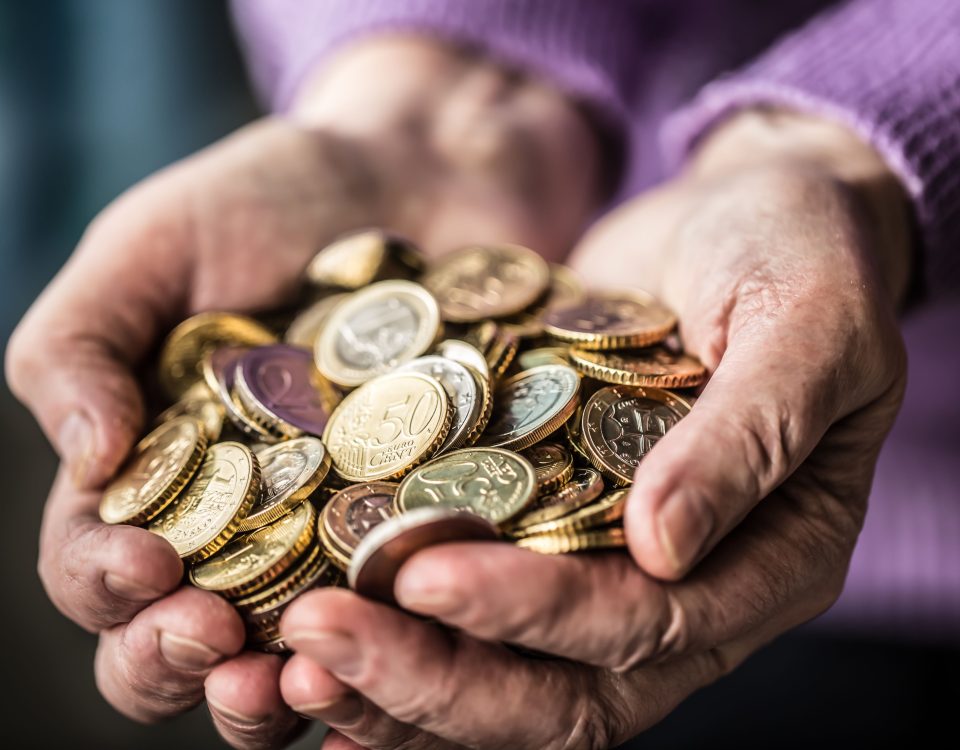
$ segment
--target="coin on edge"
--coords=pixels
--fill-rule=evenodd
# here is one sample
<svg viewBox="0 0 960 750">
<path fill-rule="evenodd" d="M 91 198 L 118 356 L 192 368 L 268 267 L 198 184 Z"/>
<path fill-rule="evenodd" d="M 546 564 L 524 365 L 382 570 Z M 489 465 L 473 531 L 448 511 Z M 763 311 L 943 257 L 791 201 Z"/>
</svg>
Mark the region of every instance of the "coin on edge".
<svg viewBox="0 0 960 750">
<path fill-rule="evenodd" d="M 542 442 L 534 445 L 521 451 L 521 455 L 528 459 L 534 467 L 538 485 L 538 494 L 550 493 L 568 481 L 573 473 L 573 456 L 568 450 L 558 443 L 550 442 Z"/>
<path fill-rule="evenodd" d="M 401 372 L 381 376 L 365 384 L 345 397 L 331 416 L 323 436 L 323 441 L 329 452 L 335 469 L 340 476 L 349 481 L 356 482 L 398 478 L 434 454 L 443 442 L 452 424 L 453 408 L 443 387 L 434 378 L 415 372 Z"/>
<path fill-rule="evenodd" d="M 480 441 L 481 445 L 521 450 L 538 442 L 560 427 L 577 409 L 580 386 L 580 376 L 573 368 L 563 365 L 543 365 L 520 373 L 506 380 L 500 385 L 494 398 L 494 410 L 490 423 Z"/>
<path fill-rule="evenodd" d="M 548 311 L 544 318 L 544 329 L 549 335 L 572 344 L 581 349 L 594 350 L 617 349 L 647 346 L 664 340 L 676 324 L 676 316 L 652 296 L 639 290 L 629 291 L 615 291 L 591 292 L 582 302 Z"/>
<path fill-rule="evenodd" d="M 382 281 L 356 292 L 336 307 L 316 342 L 315 359 L 319 372 L 332 382 L 345 387 L 356 387 L 377 376 L 390 372 L 400 365 L 425 353 L 436 341 L 441 330 L 439 310 L 435 299 L 420 285 L 406 281 Z"/>
<path fill-rule="evenodd" d="M 394 501 L 399 485 L 395 483 L 381 482 L 369 482 L 351 486 L 335 494 L 324 507 L 319 520 L 321 533 L 328 545 L 334 547 L 340 560 L 345 560 L 347 565 L 361 541 L 374 527 L 395 516 Z"/>
<path fill-rule="evenodd" d="M 467 510 L 495 524 L 501 524 L 523 512 L 537 496 L 537 478 L 533 465 L 524 457 L 511 451 L 497 448 L 470 448 L 452 452 L 431 461 L 416 469 L 401 483 L 396 499 L 397 508 L 402 514 L 416 508 L 441 506 L 458 510 Z"/>
<path fill-rule="evenodd" d="M 435 378 L 443 387 L 454 408 L 453 421 L 447 436 L 437 452 L 441 453 L 459 448 L 465 444 L 468 438 L 474 431 L 482 415 L 483 397 L 480 384 L 468 367 L 453 360 L 437 355 L 430 355 L 411 360 L 397 369 L 398 372 L 418 372 Z"/>
<path fill-rule="evenodd" d="M 564 554 L 572 552 L 593 550 L 598 549 L 621 548 L 626 546 L 626 537 L 623 528 L 612 528 L 586 531 L 572 534 L 544 534 L 522 538 L 515 542 L 516 546 L 542 554 Z"/>
<path fill-rule="evenodd" d="M 608 525 L 623 519 L 629 489 L 616 490 L 594 502 L 569 514 L 553 520 L 527 525 L 522 529 L 521 536 L 533 536 L 541 534 L 560 533 L 571 533 L 589 530 Z"/>
<path fill-rule="evenodd" d="M 313 437 L 300 437 L 255 451 L 261 470 L 261 493 L 238 527 L 238 532 L 246 532 L 272 523 L 290 511 L 302 500 L 308 497 L 321 483 L 329 470 L 331 461 L 328 453 L 320 440 Z"/>
<path fill-rule="evenodd" d="M 576 348 L 569 349 L 570 362 L 586 376 L 609 383 L 636 386 L 649 386 L 661 388 L 684 388 L 697 386 L 706 380 L 706 369 L 696 358 L 661 346 L 655 346 L 644 349 L 610 352 L 580 350 Z"/>
<path fill-rule="evenodd" d="M 231 424 L 251 439 L 268 443 L 275 443 L 280 439 L 247 414 L 239 400 L 234 398 L 234 383 L 237 363 L 250 350 L 246 347 L 234 347 L 228 346 L 216 349 L 205 354 L 202 363 L 202 368 L 205 382 L 222 405 Z"/>
<path fill-rule="evenodd" d="M 139 525 L 150 521 L 168 506 L 186 486 L 200 465 L 208 442 L 201 423 L 193 417 L 179 417 L 165 422 L 156 428 L 137 444 L 117 477 L 106 487 L 99 506 L 100 519 L 109 524 L 121 523 Z"/>
<path fill-rule="evenodd" d="M 357 548 L 348 571 L 348 582 L 351 588 L 366 597 L 388 603 L 396 603 L 393 589 L 396 576 L 403 564 L 417 552 L 428 547 L 451 542 L 494 541 L 500 538 L 497 529 L 487 521 L 471 513 L 435 507 L 417 509 L 386 521 L 370 531 Z"/>
<path fill-rule="evenodd" d="M 167 539 L 181 557 L 195 562 L 208 557 L 225 545 L 236 532 L 240 519 L 244 517 L 259 494 L 261 482 L 259 465 L 255 455 L 245 446 L 237 442 L 227 441 L 210 446 L 196 475 L 175 501 L 151 522 L 149 530 Z"/>
<path fill-rule="evenodd" d="M 603 493 L 604 485 L 602 477 L 595 469 L 579 468 L 574 470 L 570 480 L 552 494 L 539 496 L 529 509 L 511 524 L 511 531 L 565 516 L 592 502 Z"/>
</svg>

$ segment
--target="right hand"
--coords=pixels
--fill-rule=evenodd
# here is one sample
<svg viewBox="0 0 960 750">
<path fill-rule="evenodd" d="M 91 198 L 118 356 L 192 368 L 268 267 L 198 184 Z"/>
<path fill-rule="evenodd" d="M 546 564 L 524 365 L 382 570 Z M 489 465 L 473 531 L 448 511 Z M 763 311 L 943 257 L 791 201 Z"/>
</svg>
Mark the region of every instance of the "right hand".
<svg viewBox="0 0 960 750">
<path fill-rule="evenodd" d="M 51 600 L 68 618 L 100 636 L 95 668 L 99 690 L 116 709 L 137 720 L 153 721 L 185 711 L 206 698 L 219 732 L 237 748 L 280 744 L 296 732 L 300 720 L 283 704 L 278 687 L 280 658 L 242 651 L 245 633 L 239 616 L 220 596 L 181 585 L 183 566 L 167 541 L 140 528 L 103 525 L 96 516 L 101 487 L 115 472 L 144 427 L 144 404 L 133 372 L 166 329 L 188 315 L 207 309 L 246 311 L 267 308 L 289 299 L 314 252 L 343 231 L 373 225 L 398 230 L 434 253 L 468 242 L 518 241 L 557 259 L 573 242 L 597 201 L 600 183 L 599 146 L 578 109 L 544 86 L 513 77 L 488 62 L 426 42 L 385 38 L 359 44 L 342 53 L 308 85 L 291 122 L 272 119 L 255 124 L 133 188 L 94 220 L 68 263 L 32 307 L 9 342 L 6 366 L 11 389 L 32 411 L 63 461 L 46 506 L 41 534 L 39 573 Z"/>
</svg>

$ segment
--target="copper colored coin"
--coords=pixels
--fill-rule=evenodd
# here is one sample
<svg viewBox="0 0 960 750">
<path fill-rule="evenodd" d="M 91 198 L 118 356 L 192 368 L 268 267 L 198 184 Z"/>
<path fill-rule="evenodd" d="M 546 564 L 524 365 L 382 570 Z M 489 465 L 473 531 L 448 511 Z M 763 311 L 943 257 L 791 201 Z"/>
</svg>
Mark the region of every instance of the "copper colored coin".
<svg viewBox="0 0 960 750">
<path fill-rule="evenodd" d="M 348 571 L 348 580 L 350 587 L 366 597 L 388 603 L 396 603 L 394 595 L 394 581 L 402 565 L 417 552 L 431 546 L 452 542 L 493 541 L 499 538 L 497 529 L 487 521 L 471 513 L 443 508 L 419 508 L 386 521 L 370 531 L 357 548 Z"/>
<path fill-rule="evenodd" d="M 544 330 L 551 336 L 573 344 L 582 349 L 603 350 L 647 346 L 664 340 L 676 324 L 676 316 L 650 294 L 636 290 L 632 291 L 616 291 L 592 292 L 582 302 L 549 311 L 544 318 Z"/>
<path fill-rule="evenodd" d="M 573 348 L 569 350 L 570 362 L 586 376 L 609 383 L 637 386 L 651 386 L 661 388 L 685 388 L 700 385 L 706 378 L 706 368 L 695 358 L 663 346 L 655 346 L 644 349 L 612 352 L 590 351 Z"/>
<path fill-rule="evenodd" d="M 394 499 L 399 485 L 395 483 L 381 482 L 369 482 L 363 484 L 353 485 L 335 494 L 323 509 L 320 519 L 326 537 L 346 559 L 350 559 L 357 547 L 372 529 L 394 516 Z"/>
</svg>

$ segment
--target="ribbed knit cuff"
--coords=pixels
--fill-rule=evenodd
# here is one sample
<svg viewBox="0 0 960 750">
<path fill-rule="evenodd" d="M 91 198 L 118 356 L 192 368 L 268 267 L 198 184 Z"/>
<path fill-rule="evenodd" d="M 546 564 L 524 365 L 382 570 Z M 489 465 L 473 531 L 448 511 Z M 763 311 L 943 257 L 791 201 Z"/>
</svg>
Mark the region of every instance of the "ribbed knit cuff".
<svg viewBox="0 0 960 750">
<path fill-rule="evenodd" d="M 902 182 L 914 202 L 923 238 L 923 271 L 929 291 L 942 290 L 960 285 L 960 40 L 960 3 L 955 0 L 855 0 L 821 15 L 785 39 L 744 70 L 707 85 L 690 105 L 668 118 L 662 131 L 662 144 L 669 161 L 677 166 L 711 127 L 736 110 L 755 105 L 777 105 L 830 118 L 847 126 L 875 147 Z"/>
</svg>

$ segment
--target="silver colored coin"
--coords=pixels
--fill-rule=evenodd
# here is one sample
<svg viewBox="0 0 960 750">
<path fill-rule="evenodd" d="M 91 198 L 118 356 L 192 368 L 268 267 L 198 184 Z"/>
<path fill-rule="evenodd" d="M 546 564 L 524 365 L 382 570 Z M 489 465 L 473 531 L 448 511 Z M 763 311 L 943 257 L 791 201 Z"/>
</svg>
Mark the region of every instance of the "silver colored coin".
<svg viewBox="0 0 960 750">
<path fill-rule="evenodd" d="M 462 446 L 479 419 L 482 406 L 482 396 L 474 377 L 466 366 L 456 361 L 437 355 L 431 355 L 418 358 L 401 366 L 397 371 L 415 371 L 433 377 L 442 385 L 454 407 L 453 423 L 449 432 L 437 454 L 456 449 Z"/>
</svg>

